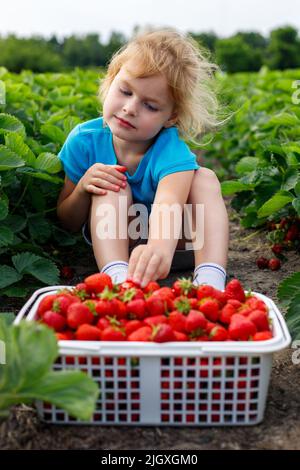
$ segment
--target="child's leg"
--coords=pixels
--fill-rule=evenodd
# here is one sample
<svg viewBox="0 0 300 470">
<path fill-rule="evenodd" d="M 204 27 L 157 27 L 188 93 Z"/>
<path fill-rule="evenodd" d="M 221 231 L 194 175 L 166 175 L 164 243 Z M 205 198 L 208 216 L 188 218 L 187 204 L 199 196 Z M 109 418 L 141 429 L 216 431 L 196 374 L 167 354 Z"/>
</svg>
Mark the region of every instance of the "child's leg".
<svg viewBox="0 0 300 470">
<path fill-rule="evenodd" d="M 202 248 L 197 248 L 197 243 L 194 243 L 195 270 L 194 279 L 197 284 L 206 283 L 210 283 L 218 288 L 223 289 L 225 283 L 229 238 L 229 234 L 228 215 L 222 195 L 219 180 L 213 171 L 207 168 L 201 168 L 195 172 L 187 202 L 192 205 L 192 231 L 203 230 L 204 242 Z M 196 226 L 196 204 L 202 204 L 204 212 L 204 227 L 200 226 Z M 177 249 L 184 249 L 187 240 L 183 239 L 178 242 Z"/>
<path fill-rule="evenodd" d="M 104 196 L 93 195 L 92 198 L 89 223 L 94 255 L 99 269 L 108 274 L 113 278 L 114 282 L 121 282 L 126 278 L 128 269 L 129 251 L 128 224 L 128 218 L 119 213 L 124 212 L 128 213 L 128 208 L 132 203 L 132 196 L 130 187 L 128 184 L 126 188 L 121 188 L 119 192 L 109 191 Z M 113 229 L 114 235 L 104 239 L 98 236 L 97 229 L 102 219 L 102 225 L 104 219 L 107 224 L 104 230 Z M 110 212 L 104 212 L 99 215 L 100 205 L 107 204 Z M 122 200 L 126 202 L 126 207 L 119 207 L 119 200 L 120 196 L 127 198 Z M 126 235 L 124 239 L 120 237 L 120 233 Z"/>
</svg>

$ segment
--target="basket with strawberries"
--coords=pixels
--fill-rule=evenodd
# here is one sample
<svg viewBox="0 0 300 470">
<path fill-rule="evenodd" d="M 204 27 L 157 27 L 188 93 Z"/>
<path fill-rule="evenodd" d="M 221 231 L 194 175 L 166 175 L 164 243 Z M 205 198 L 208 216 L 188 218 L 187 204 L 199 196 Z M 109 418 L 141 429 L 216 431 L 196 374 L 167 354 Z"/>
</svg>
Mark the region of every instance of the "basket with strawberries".
<svg viewBox="0 0 300 470">
<path fill-rule="evenodd" d="M 271 321 L 268 314 L 268 307 L 262 299 L 250 293 L 246 293 L 238 279 L 233 279 L 227 283 L 224 291 L 220 291 L 208 285 L 195 286 L 190 279 L 182 278 L 176 280 L 171 287 L 162 287 L 153 280 L 143 289 L 137 284 L 128 280 L 120 284 L 114 284 L 106 273 L 96 273 L 85 278 L 83 282 L 71 288 L 64 288 L 43 297 L 37 307 L 37 319 L 56 331 L 57 340 L 106 341 L 137 341 L 162 343 L 178 341 L 182 342 L 193 341 L 264 341 L 273 338 Z"/>
</svg>

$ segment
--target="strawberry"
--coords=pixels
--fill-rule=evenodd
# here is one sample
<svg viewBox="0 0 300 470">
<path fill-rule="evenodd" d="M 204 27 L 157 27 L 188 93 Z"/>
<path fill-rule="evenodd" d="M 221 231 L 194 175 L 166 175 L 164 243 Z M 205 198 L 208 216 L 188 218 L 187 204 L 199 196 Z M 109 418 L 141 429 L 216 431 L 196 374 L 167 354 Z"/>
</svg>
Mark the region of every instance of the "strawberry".
<svg viewBox="0 0 300 470">
<path fill-rule="evenodd" d="M 145 326 L 143 327 L 138 329 L 131 333 L 128 337 L 128 341 L 150 341 L 150 340 L 152 333 L 152 328 L 149 326 Z"/>
<path fill-rule="evenodd" d="M 66 320 L 64 316 L 60 315 L 60 314 L 50 310 L 44 312 L 42 320 L 45 324 L 53 329 L 57 332 L 61 331 L 65 328 L 66 324 Z"/>
<path fill-rule="evenodd" d="M 265 311 L 257 310 L 253 310 L 249 315 L 247 318 L 251 321 L 256 325 L 257 331 L 267 331 L 269 330 L 269 326 L 268 317 Z"/>
<path fill-rule="evenodd" d="M 50 294 L 41 299 L 40 303 L 39 303 L 37 311 L 37 315 L 40 317 L 42 317 L 44 313 L 45 312 L 52 309 L 53 303 L 57 297 L 57 295 L 55 294 Z"/>
<path fill-rule="evenodd" d="M 228 302 L 221 310 L 219 319 L 222 323 L 227 324 L 229 324 L 232 316 L 237 313 L 236 309 L 233 305 Z"/>
<path fill-rule="evenodd" d="M 200 312 L 196 310 L 191 310 L 187 316 L 186 319 L 186 331 L 193 334 L 193 335 L 197 336 L 201 335 L 204 330 L 206 329 L 207 325 L 207 320 L 204 315 Z"/>
<path fill-rule="evenodd" d="M 128 321 L 127 321 L 124 327 L 125 329 L 126 336 L 128 337 L 131 333 L 144 326 L 144 324 L 142 321 L 138 320 L 130 320 Z"/>
<path fill-rule="evenodd" d="M 162 315 L 166 313 L 167 309 L 167 307 L 166 302 L 162 299 L 158 297 L 154 297 L 152 294 L 152 296 L 146 299 L 146 307 L 147 311 L 150 316 Z"/>
<path fill-rule="evenodd" d="M 127 318 L 133 319 L 137 319 L 141 320 L 145 318 L 147 312 L 146 311 L 146 302 L 145 300 L 140 298 L 141 299 L 136 299 L 132 300 L 125 304 L 126 306 L 126 312 Z"/>
<path fill-rule="evenodd" d="M 155 291 L 159 289 L 160 289 L 160 285 L 155 281 L 151 281 L 143 288 L 144 293 L 150 294 Z"/>
<path fill-rule="evenodd" d="M 60 276 L 61 278 L 69 280 L 73 278 L 74 276 L 74 270 L 69 266 L 63 266 L 60 270 Z"/>
<path fill-rule="evenodd" d="M 85 284 L 88 292 L 101 293 L 107 285 L 108 289 L 112 289 L 113 285 L 112 281 L 109 275 L 108 275 L 104 273 L 96 273 L 85 278 L 84 281 Z"/>
<path fill-rule="evenodd" d="M 170 325 L 164 323 L 160 323 L 162 324 L 155 325 L 152 332 L 151 339 L 152 341 L 162 343 L 162 342 L 175 341 L 175 336 L 173 330 L 170 326 Z"/>
<path fill-rule="evenodd" d="M 172 288 L 173 292 L 176 297 L 182 295 L 189 297 L 187 298 L 192 298 L 196 296 L 197 292 L 197 287 L 193 285 L 191 278 L 188 279 L 183 277 L 184 278 L 177 279 L 173 284 Z"/>
<path fill-rule="evenodd" d="M 189 340 L 188 336 L 184 333 L 180 331 L 173 331 L 175 337 L 175 341 L 189 341 Z"/>
<path fill-rule="evenodd" d="M 215 292 L 215 288 L 209 285 L 203 284 L 204 285 L 200 285 L 197 290 L 197 296 L 198 300 L 200 300 L 207 297 L 212 297 L 213 299 Z"/>
<path fill-rule="evenodd" d="M 266 312 L 268 312 L 268 308 L 264 301 L 254 296 L 252 296 L 248 298 L 245 303 L 253 310 L 257 309 L 262 310 Z"/>
<path fill-rule="evenodd" d="M 171 288 L 167 287 L 163 287 L 153 292 L 152 296 L 149 298 L 158 298 L 162 300 L 164 302 L 166 311 L 172 311 L 173 309 L 173 302 L 175 298 Z"/>
<path fill-rule="evenodd" d="M 276 255 L 278 255 L 282 253 L 283 247 L 281 244 L 277 243 L 278 244 L 274 244 L 271 248 L 272 252 Z"/>
<path fill-rule="evenodd" d="M 148 326 L 152 327 L 160 324 L 167 323 L 168 323 L 168 318 L 164 315 L 159 315 L 157 316 L 152 316 L 144 319 L 143 323 Z"/>
<path fill-rule="evenodd" d="M 231 321 L 228 328 L 229 338 L 233 340 L 237 340 L 246 341 L 253 337 L 257 330 L 253 322 L 249 320 L 242 315 L 236 314 L 231 317 Z"/>
<path fill-rule="evenodd" d="M 292 241 L 296 240 L 299 236 L 299 230 L 296 224 L 292 224 L 286 234 L 284 240 L 287 241 Z"/>
<path fill-rule="evenodd" d="M 269 331 L 263 331 L 255 333 L 252 339 L 254 340 L 252 341 L 262 341 L 272 339 L 272 333 Z"/>
<path fill-rule="evenodd" d="M 93 323 L 94 319 L 94 315 L 93 314 L 88 306 L 82 303 L 74 303 L 69 306 L 67 314 L 67 322 L 70 328 L 77 329 L 80 325 L 85 323 L 89 324 Z"/>
<path fill-rule="evenodd" d="M 69 306 L 73 303 L 80 302 L 79 298 L 73 295 L 65 293 L 65 294 L 58 295 L 56 299 L 54 300 L 52 310 L 64 316 L 66 316 Z"/>
<path fill-rule="evenodd" d="M 199 301 L 199 311 L 200 311 L 204 314 L 207 319 L 214 322 L 218 320 L 219 316 L 219 304 L 217 300 L 215 299 L 205 298 Z"/>
<path fill-rule="evenodd" d="M 124 341 L 126 340 L 126 336 L 124 331 L 122 331 L 122 329 L 115 326 L 107 326 L 101 333 L 101 340 L 104 341 Z"/>
<path fill-rule="evenodd" d="M 228 339 L 228 333 L 226 329 L 222 326 L 221 325 L 217 325 L 210 331 L 209 335 L 209 339 L 212 341 L 224 341 Z"/>
<path fill-rule="evenodd" d="M 281 264 L 280 260 L 276 258 L 271 258 L 269 261 L 268 265 L 270 269 L 274 271 L 274 270 L 278 270 L 280 268 Z"/>
<path fill-rule="evenodd" d="M 69 330 L 61 332 L 56 332 L 57 341 L 58 340 L 74 340 L 75 336 L 74 337 L 74 333 Z"/>
<path fill-rule="evenodd" d="M 177 310 L 174 310 L 174 311 L 170 313 L 168 318 L 168 322 L 172 329 L 177 331 L 180 332 L 185 332 L 186 330 L 186 316 L 181 312 Z"/>
<path fill-rule="evenodd" d="M 237 279 L 232 279 L 232 280 L 228 282 L 225 288 L 225 292 L 227 299 L 235 299 L 241 301 L 239 302 L 244 302 L 246 299 L 244 291 L 242 286 L 239 280 Z"/>
<path fill-rule="evenodd" d="M 268 266 L 269 260 L 266 258 L 262 256 L 256 259 L 256 264 L 259 269 L 264 269 L 268 268 Z"/>
<path fill-rule="evenodd" d="M 75 336 L 77 340 L 90 341 L 100 341 L 101 333 L 99 329 L 95 326 L 93 326 L 89 324 L 81 324 L 75 333 Z"/>
</svg>

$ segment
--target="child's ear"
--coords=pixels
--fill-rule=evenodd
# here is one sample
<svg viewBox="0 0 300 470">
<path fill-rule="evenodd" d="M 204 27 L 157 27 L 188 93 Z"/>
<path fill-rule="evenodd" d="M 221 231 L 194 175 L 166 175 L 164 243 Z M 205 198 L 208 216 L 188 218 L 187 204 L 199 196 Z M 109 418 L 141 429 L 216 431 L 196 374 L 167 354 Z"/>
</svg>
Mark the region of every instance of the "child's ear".
<svg viewBox="0 0 300 470">
<path fill-rule="evenodd" d="M 171 127 L 175 125 L 177 120 L 177 113 L 173 113 L 169 119 L 168 119 L 164 125 L 165 128 L 167 128 Z"/>
</svg>

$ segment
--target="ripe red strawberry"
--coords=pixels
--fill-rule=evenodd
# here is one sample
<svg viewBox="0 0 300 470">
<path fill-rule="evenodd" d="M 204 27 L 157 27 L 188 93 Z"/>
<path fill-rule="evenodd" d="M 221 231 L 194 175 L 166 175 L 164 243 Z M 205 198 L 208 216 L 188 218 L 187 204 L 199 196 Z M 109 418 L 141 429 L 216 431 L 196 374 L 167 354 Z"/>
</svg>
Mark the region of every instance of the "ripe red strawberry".
<svg viewBox="0 0 300 470">
<path fill-rule="evenodd" d="M 207 297 L 211 297 L 213 298 L 215 294 L 215 288 L 209 285 L 203 284 L 204 285 L 200 285 L 197 289 L 197 298 L 200 300 Z"/>
<path fill-rule="evenodd" d="M 73 278 L 74 276 L 74 270 L 69 266 L 63 266 L 60 270 L 60 276 L 61 278 L 69 280 Z"/>
<path fill-rule="evenodd" d="M 225 292 L 227 299 L 234 299 L 238 300 L 243 303 L 246 300 L 244 291 L 242 286 L 239 280 L 237 279 L 232 279 L 232 280 L 228 282 L 225 288 Z"/>
<path fill-rule="evenodd" d="M 180 331 L 173 331 L 175 337 L 175 341 L 189 341 L 189 339 L 187 335 L 187 334 L 184 333 Z"/>
<path fill-rule="evenodd" d="M 276 258 L 271 258 L 268 265 L 270 269 L 274 271 L 274 270 L 278 270 L 280 268 L 281 264 L 280 260 Z"/>
<path fill-rule="evenodd" d="M 177 310 L 174 310 L 174 311 L 170 313 L 168 318 L 168 322 L 172 329 L 179 332 L 185 332 L 186 330 L 186 316 L 181 312 Z"/>
<path fill-rule="evenodd" d="M 167 312 L 168 311 L 172 311 L 173 309 L 173 302 L 175 298 L 171 288 L 167 287 L 161 287 L 161 288 L 153 292 L 151 297 L 157 298 L 161 299 L 165 303 Z"/>
<path fill-rule="evenodd" d="M 299 236 L 299 229 L 296 224 L 292 224 L 286 234 L 284 240 L 287 241 L 292 241 L 296 240 Z"/>
<path fill-rule="evenodd" d="M 150 341 L 150 340 L 152 333 L 152 328 L 148 326 L 144 326 L 144 327 L 138 329 L 131 333 L 128 337 L 128 341 Z"/>
<path fill-rule="evenodd" d="M 260 299 L 255 296 L 248 297 L 245 303 L 253 310 L 257 309 L 262 310 L 266 312 L 268 312 L 268 308 L 264 301 Z"/>
<path fill-rule="evenodd" d="M 251 321 L 256 325 L 257 331 L 267 331 L 271 328 L 269 328 L 269 324 L 268 317 L 265 311 L 257 310 L 253 310 L 249 315 L 247 318 Z"/>
<path fill-rule="evenodd" d="M 127 321 L 124 327 L 127 338 L 131 333 L 144 326 L 144 324 L 142 321 L 138 320 L 131 320 Z"/>
<path fill-rule="evenodd" d="M 114 314 L 113 309 L 114 305 L 110 300 L 106 300 L 100 299 L 96 304 L 95 309 L 97 313 L 100 317 L 110 316 Z"/>
<path fill-rule="evenodd" d="M 258 332 L 252 337 L 253 341 L 262 341 L 272 339 L 273 336 L 272 335 L 271 331 L 260 331 L 262 332 Z"/>
<path fill-rule="evenodd" d="M 144 299 L 138 298 L 140 299 L 135 299 L 130 301 L 125 304 L 127 318 L 133 319 L 137 319 L 141 320 L 144 319 L 147 313 L 146 310 L 146 302 Z"/>
<path fill-rule="evenodd" d="M 155 342 L 162 343 L 162 342 L 175 341 L 175 336 L 172 328 L 167 324 L 163 323 L 154 326 L 152 331 L 151 340 Z"/>
<path fill-rule="evenodd" d="M 282 253 L 283 247 L 281 244 L 277 243 L 278 244 L 274 244 L 271 248 L 272 252 L 276 255 L 278 255 Z"/>
<path fill-rule="evenodd" d="M 269 260 L 266 258 L 262 256 L 256 259 L 256 264 L 259 269 L 264 269 L 268 268 L 268 266 Z"/>
<path fill-rule="evenodd" d="M 168 318 L 164 315 L 159 315 L 157 316 L 153 316 L 145 318 L 143 322 L 146 325 L 152 327 L 160 324 L 167 323 L 168 323 Z"/>
<path fill-rule="evenodd" d="M 64 316 L 66 316 L 69 306 L 73 303 L 80 302 L 79 298 L 73 295 L 66 293 L 56 296 L 58 297 L 54 300 L 52 310 Z"/>
<path fill-rule="evenodd" d="M 85 284 L 88 292 L 101 293 L 107 285 L 109 289 L 112 289 L 113 285 L 112 281 L 109 275 L 108 275 L 104 273 L 96 273 L 85 278 L 84 281 Z"/>
<path fill-rule="evenodd" d="M 210 332 L 209 335 L 209 339 L 212 341 L 226 341 L 228 338 L 228 333 L 226 329 L 220 325 L 216 325 Z"/>
<path fill-rule="evenodd" d="M 162 299 L 158 297 L 154 297 L 152 294 L 152 296 L 146 299 L 146 307 L 147 311 L 150 316 L 162 315 L 166 313 L 167 311 L 167 306 L 166 302 Z"/>
<path fill-rule="evenodd" d="M 176 297 L 183 295 L 189 298 L 194 298 L 197 294 L 197 287 L 193 285 L 191 278 L 188 279 L 183 277 L 184 278 L 177 279 L 173 284 L 172 288 L 173 292 Z"/>
<path fill-rule="evenodd" d="M 221 310 L 219 319 L 222 323 L 227 324 L 229 324 L 232 316 L 237 313 L 236 309 L 233 305 L 228 302 Z"/>
<path fill-rule="evenodd" d="M 204 314 L 207 319 L 213 322 L 217 321 L 219 317 L 219 305 L 218 300 L 214 299 L 205 298 L 199 301 L 199 310 Z"/>
<path fill-rule="evenodd" d="M 74 337 L 74 333 L 69 330 L 61 332 L 56 332 L 57 341 L 58 340 L 74 340 L 75 336 Z"/>
<path fill-rule="evenodd" d="M 52 328 L 57 332 L 61 331 L 65 328 L 66 324 L 66 320 L 64 316 L 60 315 L 60 314 L 50 310 L 44 312 L 42 320 L 45 324 Z"/>
<path fill-rule="evenodd" d="M 126 336 L 124 331 L 121 330 L 123 329 L 114 326 L 110 326 L 106 328 L 101 332 L 101 340 L 104 341 L 124 341 L 126 340 Z"/>
<path fill-rule="evenodd" d="M 40 317 L 42 317 L 44 313 L 45 312 L 52 309 L 53 303 L 57 297 L 57 295 L 55 294 L 50 294 L 41 299 L 40 303 L 39 303 L 37 311 L 37 315 Z"/>
<path fill-rule="evenodd" d="M 111 326 L 111 322 L 110 322 L 109 318 L 103 317 L 99 319 L 96 325 L 96 326 L 99 330 L 103 330 L 109 326 Z"/>
<path fill-rule="evenodd" d="M 81 324 L 75 333 L 75 336 L 77 340 L 88 341 L 100 341 L 101 335 L 101 333 L 99 329 L 95 326 L 88 324 Z"/>
<path fill-rule="evenodd" d="M 235 340 L 247 341 L 253 337 L 257 330 L 253 322 L 249 320 L 242 315 L 236 314 L 231 317 L 231 321 L 228 329 L 229 337 L 230 339 Z"/>
<path fill-rule="evenodd" d="M 90 324 L 92 324 L 94 320 L 94 316 L 89 307 L 86 305 L 82 303 L 74 303 L 69 306 L 67 314 L 67 322 L 70 328 L 77 329 L 80 325 L 85 323 Z"/>
<path fill-rule="evenodd" d="M 143 288 L 144 293 L 151 293 L 159 289 L 160 289 L 160 285 L 155 281 L 151 281 Z"/>
<path fill-rule="evenodd" d="M 200 312 L 196 310 L 191 310 L 187 316 L 186 319 L 186 331 L 196 336 L 202 335 L 205 330 L 207 326 L 207 320 L 204 315 Z"/>
</svg>

